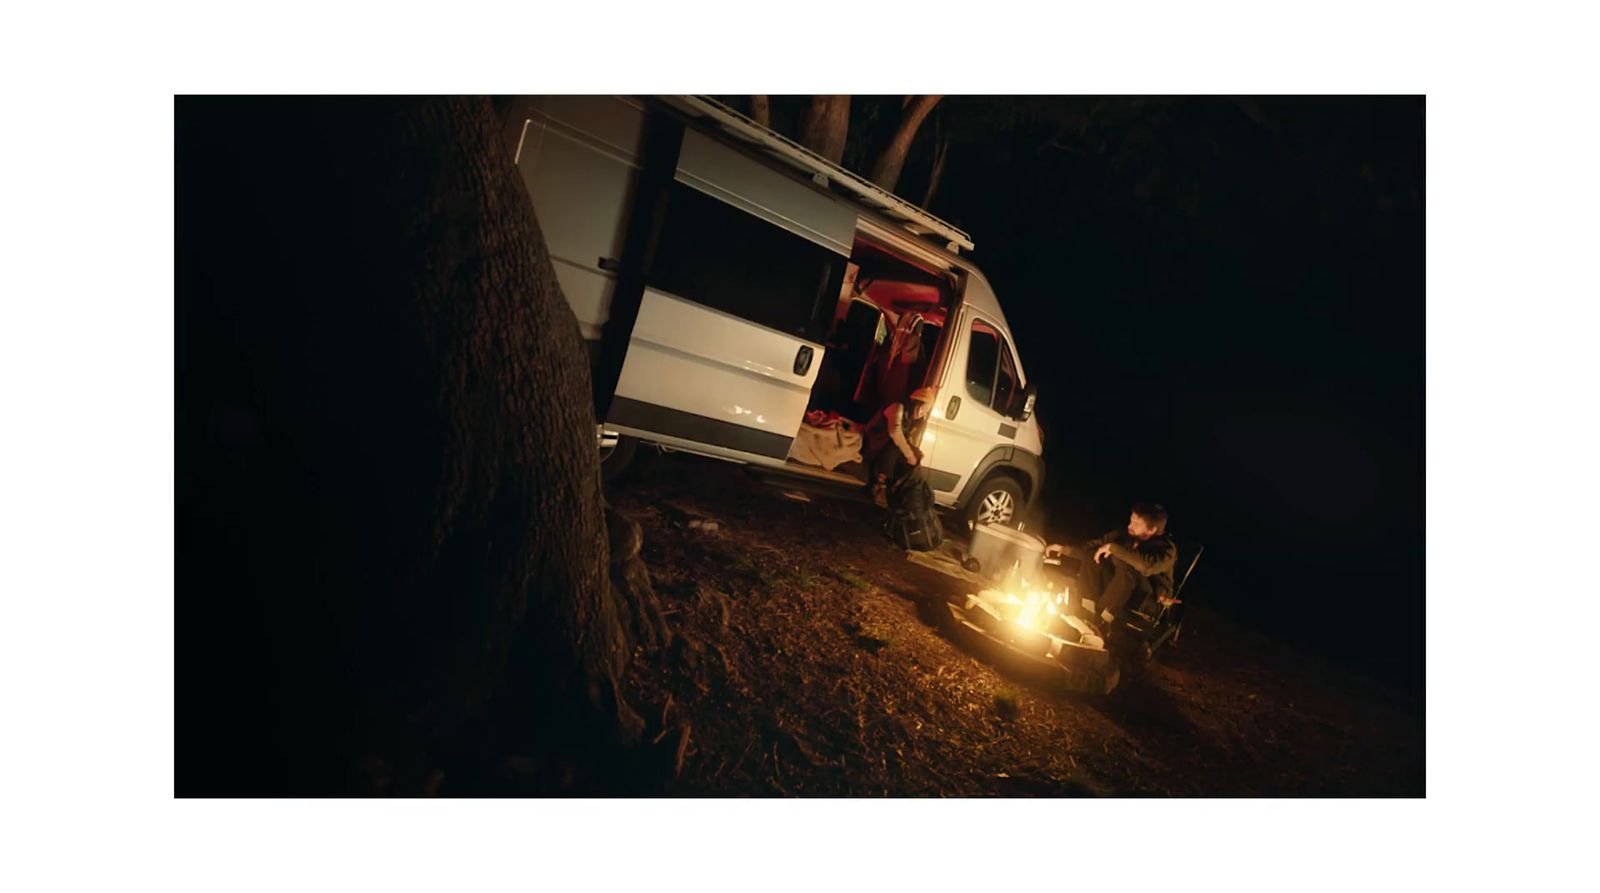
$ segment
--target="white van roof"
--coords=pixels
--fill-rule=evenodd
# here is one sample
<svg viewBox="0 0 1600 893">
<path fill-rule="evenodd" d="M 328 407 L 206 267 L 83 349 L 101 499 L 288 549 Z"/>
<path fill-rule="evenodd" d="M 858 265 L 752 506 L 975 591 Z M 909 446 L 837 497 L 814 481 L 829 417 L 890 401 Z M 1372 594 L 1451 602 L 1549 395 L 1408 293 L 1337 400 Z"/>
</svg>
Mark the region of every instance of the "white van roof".
<svg viewBox="0 0 1600 893">
<path fill-rule="evenodd" d="M 895 222 L 899 227 L 913 235 L 934 242 L 953 254 L 962 249 L 971 250 L 975 247 L 971 237 L 964 231 L 894 194 L 822 157 L 791 140 L 707 96 L 675 96 L 660 98 L 679 110 L 746 144 L 753 145 L 769 156 L 806 175 L 821 185 L 835 185 L 849 194 L 852 198 Z"/>
</svg>

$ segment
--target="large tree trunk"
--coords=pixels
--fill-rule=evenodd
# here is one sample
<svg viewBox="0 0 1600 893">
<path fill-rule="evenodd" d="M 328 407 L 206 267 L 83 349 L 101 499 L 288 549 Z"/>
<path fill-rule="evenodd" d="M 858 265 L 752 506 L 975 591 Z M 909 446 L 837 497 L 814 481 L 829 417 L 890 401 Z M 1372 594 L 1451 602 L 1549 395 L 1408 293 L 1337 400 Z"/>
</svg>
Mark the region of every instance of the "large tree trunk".
<svg viewBox="0 0 1600 893">
<path fill-rule="evenodd" d="M 848 137 L 851 96 L 847 95 L 814 95 L 802 121 L 799 143 L 836 164 L 842 160 Z"/>
<path fill-rule="evenodd" d="M 576 322 L 559 291 L 530 203 L 486 99 L 184 100 L 178 105 L 179 385 L 179 555 L 196 561 L 179 576 L 179 787 L 201 793 L 336 790 L 355 765 L 371 784 L 392 776 L 395 790 L 427 790 L 439 764 L 475 747 L 493 698 L 524 719 L 516 745 L 587 754 L 628 741 L 641 725 L 619 693 L 624 667 L 636 644 L 658 645 L 664 632 L 645 583 L 619 595 L 608 553 L 608 518 L 601 498 L 588 368 Z"/>
<path fill-rule="evenodd" d="M 900 122 L 893 137 L 874 163 L 870 177 L 872 181 L 883 188 L 892 192 L 896 187 L 911 145 L 922 123 L 942 97 L 938 95 L 907 97 Z"/>
</svg>

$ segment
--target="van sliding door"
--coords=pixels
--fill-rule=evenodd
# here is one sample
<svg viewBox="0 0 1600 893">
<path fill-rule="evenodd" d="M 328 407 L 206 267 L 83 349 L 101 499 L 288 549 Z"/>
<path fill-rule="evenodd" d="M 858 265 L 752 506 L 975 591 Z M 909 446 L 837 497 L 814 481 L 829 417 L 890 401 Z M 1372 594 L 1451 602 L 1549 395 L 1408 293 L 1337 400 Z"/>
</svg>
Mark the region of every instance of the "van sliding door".
<svg viewBox="0 0 1600 893">
<path fill-rule="evenodd" d="M 823 356 L 822 342 L 836 305 L 856 223 L 855 214 L 825 194 L 692 130 L 685 130 L 674 180 L 668 187 L 644 278 L 644 291 L 606 423 L 611 427 L 667 443 L 752 461 L 782 462 L 800 425 Z"/>
</svg>

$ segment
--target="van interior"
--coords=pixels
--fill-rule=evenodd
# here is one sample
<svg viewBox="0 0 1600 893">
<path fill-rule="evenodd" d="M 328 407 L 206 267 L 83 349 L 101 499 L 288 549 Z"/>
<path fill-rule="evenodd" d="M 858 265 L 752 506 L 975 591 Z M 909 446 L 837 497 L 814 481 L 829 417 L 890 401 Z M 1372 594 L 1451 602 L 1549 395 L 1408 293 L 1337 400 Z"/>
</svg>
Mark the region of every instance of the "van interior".
<svg viewBox="0 0 1600 893">
<path fill-rule="evenodd" d="M 936 360 L 944 350 L 945 323 L 955 303 L 958 285 L 953 274 L 913 259 L 881 243 L 857 235 L 827 339 L 824 357 L 807 408 L 807 425 L 823 419 L 826 426 L 841 418 L 851 430 L 860 432 L 885 406 L 904 400 L 936 373 Z M 851 461 L 830 469 L 865 482 L 867 473 L 863 461 Z"/>
</svg>

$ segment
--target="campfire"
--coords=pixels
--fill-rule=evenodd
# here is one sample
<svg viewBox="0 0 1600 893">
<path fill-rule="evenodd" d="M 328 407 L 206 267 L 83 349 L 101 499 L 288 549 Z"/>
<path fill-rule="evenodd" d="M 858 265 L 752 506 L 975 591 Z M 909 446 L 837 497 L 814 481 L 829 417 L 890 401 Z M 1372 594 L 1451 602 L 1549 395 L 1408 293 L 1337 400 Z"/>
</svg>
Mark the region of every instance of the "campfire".
<svg viewBox="0 0 1600 893">
<path fill-rule="evenodd" d="M 999 589 L 986 589 L 968 597 L 967 611 L 988 614 L 992 619 L 991 623 L 983 624 L 990 632 L 997 633 L 1031 654 L 1053 657 L 1060 655 L 1063 644 L 1072 643 L 1096 648 L 1103 647 L 1104 643 L 1088 624 L 1070 611 L 1070 594 L 1064 585 L 1059 592 L 1035 586 L 1025 579 L 1019 579 L 1015 584 Z"/>
<path fill-rule="evenodd" d="M 1104 641 L 1085 620 L 1073 613 L 1071 595 L 1064 585 L 1057 592 L 1046 583 L 1033 582 L 1013 572 L 1001 585 L 968 595 L 963 606 L 951 606 L 952 617 L 956 622 L 956 631 L 972 641 L 974 632 L 987 641 L 981 644 L 1002 646 L 1012 654 L 1026 659 L 1023 663 L 1034 669 L 1046 669 L 1061 676 L 1071 689 L 1106 693 L 1117 684 L 1117 674 L 1109 660 Z M 992 658 L 1004 660 L 1003 653 L 992 647 L 985 648 Z"/>
</svg>

